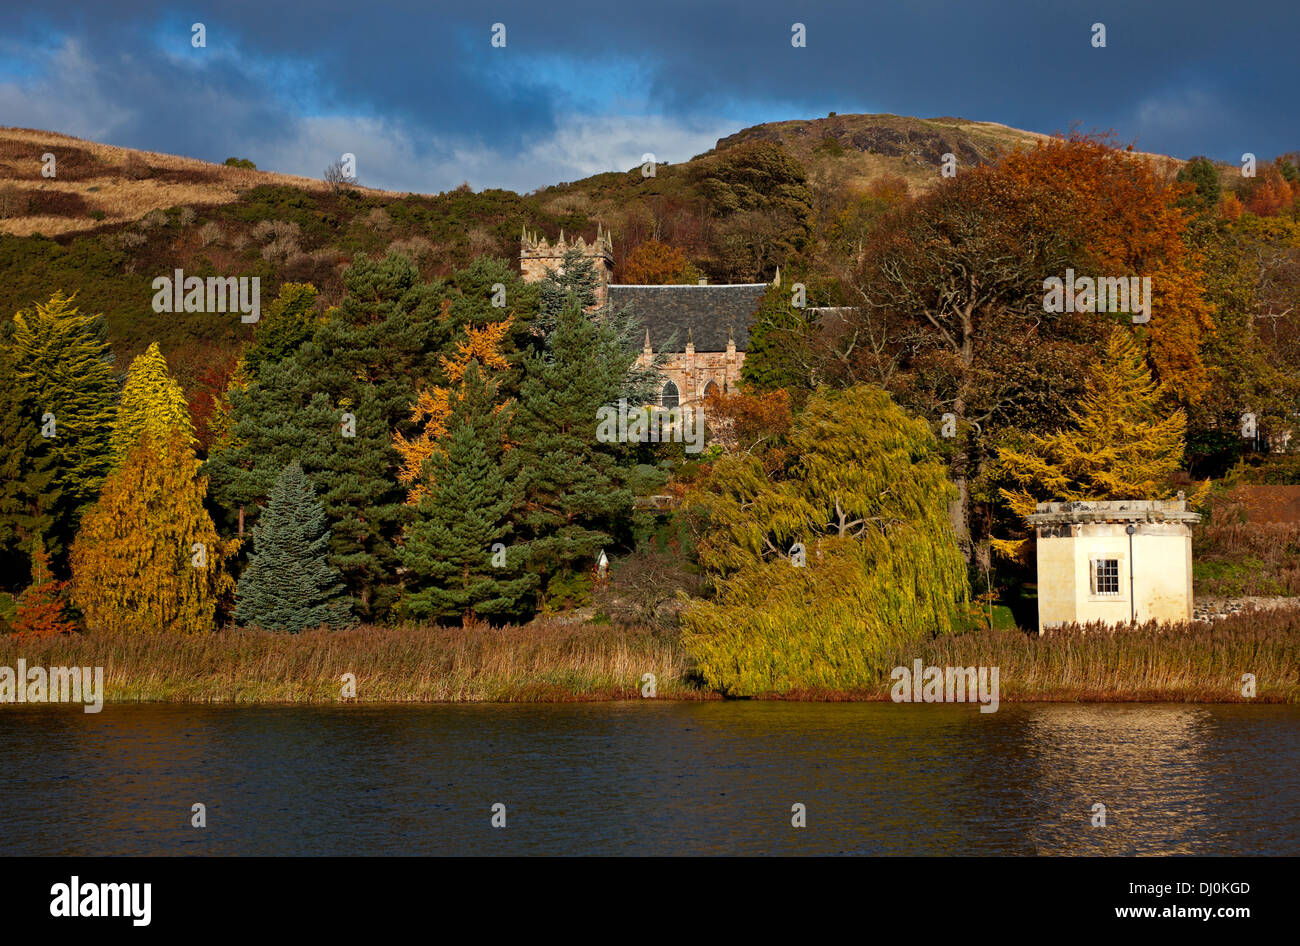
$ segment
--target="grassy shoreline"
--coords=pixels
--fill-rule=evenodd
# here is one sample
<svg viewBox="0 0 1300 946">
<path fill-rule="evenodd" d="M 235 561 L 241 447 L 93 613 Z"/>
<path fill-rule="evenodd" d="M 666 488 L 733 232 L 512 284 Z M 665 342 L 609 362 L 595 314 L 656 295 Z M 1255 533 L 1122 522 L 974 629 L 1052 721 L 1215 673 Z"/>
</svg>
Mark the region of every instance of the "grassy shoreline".
<svg viewBox="0 0 1300 946">
<path fill-rule="evenodd" d="M 342 698 L 344 673 L 355 674 L 357 703 L 460 702 L 563 702 L 641 699 L 643 674 L 655 674 L 658 700 L 709 700 L 722 698 L 699 682 L 674 630 L 544 621 L 523 627 L 489 628 L 362 627 L 340 632 L 319 631 L 289 636 L 239 628 L 192 637 L 78 635 L 44 640 L 0 639 L 0 666 L 14 667 L 20 657 L 30 666 L 104 666 L 104 702 L 275 703 L 338 703 Z M 1300 702 L 1300 609 L 1240 614 L 1213 625 L 1121 630 L 1082 628 L 1037 638 L 1015 630 L 980 631 L 927 641 L 898 652 L 892 665 L 910 667 L 916 658 L 926 666 L 998 666 L 1003 702 Z M 890 681 L 887 669 L 873 685 L 839 691 L 796 690 L 757 699 L 836 701 L 889 701 Z M 1257 696 L 1247 699 L 1240 691 L 1245 672 L 1256 675 Z"/>
</svg>

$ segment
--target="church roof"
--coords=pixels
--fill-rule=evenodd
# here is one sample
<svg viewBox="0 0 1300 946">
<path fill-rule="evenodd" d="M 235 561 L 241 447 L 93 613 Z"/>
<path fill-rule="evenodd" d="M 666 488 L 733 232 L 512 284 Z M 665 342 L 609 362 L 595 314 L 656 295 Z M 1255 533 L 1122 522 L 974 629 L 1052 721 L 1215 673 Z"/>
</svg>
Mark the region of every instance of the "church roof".
<svg viewBox="0 0 1300 946">
<path fill-rule="evenodd" d="M 683 352 L 688 338 L 692 338 L 696 352 L 726 352 L 729 333 L 734 337 L 736 350 L 747 351 L 749 330 L 756 310 L 768 287 L 766 283 L 751 284 L 691 285 L 610 285 L 608 289 L 610 302 L 615 311 L 626 311 L 635 316 L 649 333 L 652 348 L 656 351 Z M 667 345 L 675 334 L 673 345 Z"/>
</svg>

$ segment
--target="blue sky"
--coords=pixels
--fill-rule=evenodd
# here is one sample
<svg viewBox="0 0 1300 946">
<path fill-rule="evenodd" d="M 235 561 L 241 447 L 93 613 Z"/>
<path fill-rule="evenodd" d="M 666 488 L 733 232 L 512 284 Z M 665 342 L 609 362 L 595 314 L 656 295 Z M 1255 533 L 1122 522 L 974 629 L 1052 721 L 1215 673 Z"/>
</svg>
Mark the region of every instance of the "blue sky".
<svg viewBox="0 0 1300 946">
<path fill-rule="evenodd" d="M 1228 4 L 1189 0 L 860 0 L 850 3 L 658 0 L 430 2 L 244 0 L 182 3 L 173 0 L 61 0 L 54 4 L 9 5 L 0 34 L 0 124 L 47 129 L 104 142 L 219 161 L 231 155 L 250 158 L 261 168 L 316 177 L 343 152 L 355 153 L 362 184 L 433 193 L 461 183 L 525 190 L 638 164 L 643 153 L 678 162 L 713 147 L 717 138 L 758 122 L 825 116 L 829 111 L 961 116 L 1038 131 L 1111 130 L 1143 150 L 1237 161 L 1246 150 L 1265 158 L 1300 148 L 1296 55 L 1300 5 L 1296 0 Z M 807 48 L 791 46 L 791 26 L 806 24 Z M 205 24 L 207 47 L 192 47 L 191 24 Z M 1092 23 L 1106 26 L 1106 48 L 1092 46 Z M 505 48 L 491 46 L 494 23 L 505 24 Z"/>
</svg>

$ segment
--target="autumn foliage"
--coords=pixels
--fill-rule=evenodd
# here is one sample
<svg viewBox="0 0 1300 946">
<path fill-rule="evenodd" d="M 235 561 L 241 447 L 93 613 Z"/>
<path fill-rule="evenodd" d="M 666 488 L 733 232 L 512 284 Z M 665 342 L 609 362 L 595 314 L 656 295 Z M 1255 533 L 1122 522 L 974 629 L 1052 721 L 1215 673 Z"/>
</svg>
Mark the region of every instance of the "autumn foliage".
<svg viewBox="0 0 1300 946">
<path fill-rule="evenodd" d="M 395 433 L 394 444 L 402 459 L 397 479 L 408 487 L 408 503 L 417 504 L 427 491 L 427 485 L 424 481 L 425 466 L 447 434 L 447 425 L 452 413 L 452 391 L 449 387 L 436 386 L 417 391 L 417 400 L 413 405 L 410 420 L 421 428 L 414 438 L 407 438 L 401 432 Z M 479 327 L 467 327 L 465 337 L 458 342 L 452 357 L 442 356 L 441 361 L 445 376 L 451 385 L 460 385 L 471 362 L 477 362 L 484 370 L 503 371 L 510 367 L 501 349 L 511 325 L 511 318 Z"/>
<path fill-rule="evenodd" d="M 187 433 L 177 430 L 160 443 L 143 434 L 105 483 L 99 501 L 87 512 L 72 550 L 72 598 L 85 615 L 87 630 L 184 633 L 208 632 L 214 628 L 218 599 L 233 590 L 233 583 L 222 567 L 238 543 L 221 539 L 203 505 L 207 481 L 197 476 L 198 464 L 189 445 Z"/>
<path fill-rule="evenodd" d="M 641 244 L 629 253 L 623 264 L 622 273 L 624 281 L 629 284 L 644 285 L 668 285 L 694 282 L 698 277 L 697 271 L 692 267 L 683 250 L 655 239 L 651 239 Z"/>
<path fill-rule="evenodd" d="M 49 557 L 39 537 L 34 544 L 32 555 L 32 583 L 17 599 L 16 615 L 13 624 L 14 631 L 21 635 L 36 637 L 50 637 L 75 631 L 75 625 L 67 619 L 61 595 L 67 583 L 55 579 L 50 568 Z"/>
<path fill-rule="evenodd" d="M 1074 220 L 1080 225 L 1081 253 L 1095 275 L 1151 277 L 1153 296 L 1150 322 L 1144 326 L 1145 349 L 1159 378 L 1185 403 L 1194 403 L 1207 392 L 1208 377 L 1200 356 L 1201 339 L 1212 330 L 1211 310 L 1206 298 L 1199 257 L 1183 241 L 1188 218 L 1177 202 L 1191 187 L 1166 178 L 1149 160 L 1116 148 L 1106 138 L 1078 136 L 1067 139 L 1050 139 L 1034 150 L 1010 155 L 1000 170 L 1012 180 L 1068 195 Z"/>
</svg>

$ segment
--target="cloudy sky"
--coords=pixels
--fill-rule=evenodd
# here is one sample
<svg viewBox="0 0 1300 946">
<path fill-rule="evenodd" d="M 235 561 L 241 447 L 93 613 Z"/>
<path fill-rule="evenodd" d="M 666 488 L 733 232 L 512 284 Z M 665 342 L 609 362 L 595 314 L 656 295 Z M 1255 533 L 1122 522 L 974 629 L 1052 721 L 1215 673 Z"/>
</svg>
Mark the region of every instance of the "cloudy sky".
<svg viewBox="0 0 1300 946">
<path fill-rule="evenodd" d="M 1265 0 L 1236 4 L 1198 0 L 860 0 L 844 4 L 766 0 L 725 3 L 702 0 L 497 0 L 446 3 L 441 0 L 223 0 L 77 0 L 24 4 L 8 0 L 0 31 L 0 125 L 42 128 L 113 144 L 220 161 L 231 155 L 250 158 L 261 168 L 316 177 L 345 151 L 355 154 L 362 184 L 432 193 L 461 183 L 524 190 L 638 164 L 644 152 L 675 163 L 706 150 L 721 136 L 759 122 L 857 112 L 966 117 L 1038 131 L 1111 130 L 1144 150 L 1237 161 L 1246 150 L 1265 158 L 1300 148 L 1300 100 L 1295 53 L 1300 16 L 1298 0 Z M 806 25 L 807 47 L 791 46 L 793 23 Z M 1106 48 L 1092 46 L 1093 23 L 1106 26 Z M 206 27 L 206 48 L 192 45 L 194 23 Z M 505 47 L 491 45 L 496 23 L 505 25 Z"/>
</svg>

